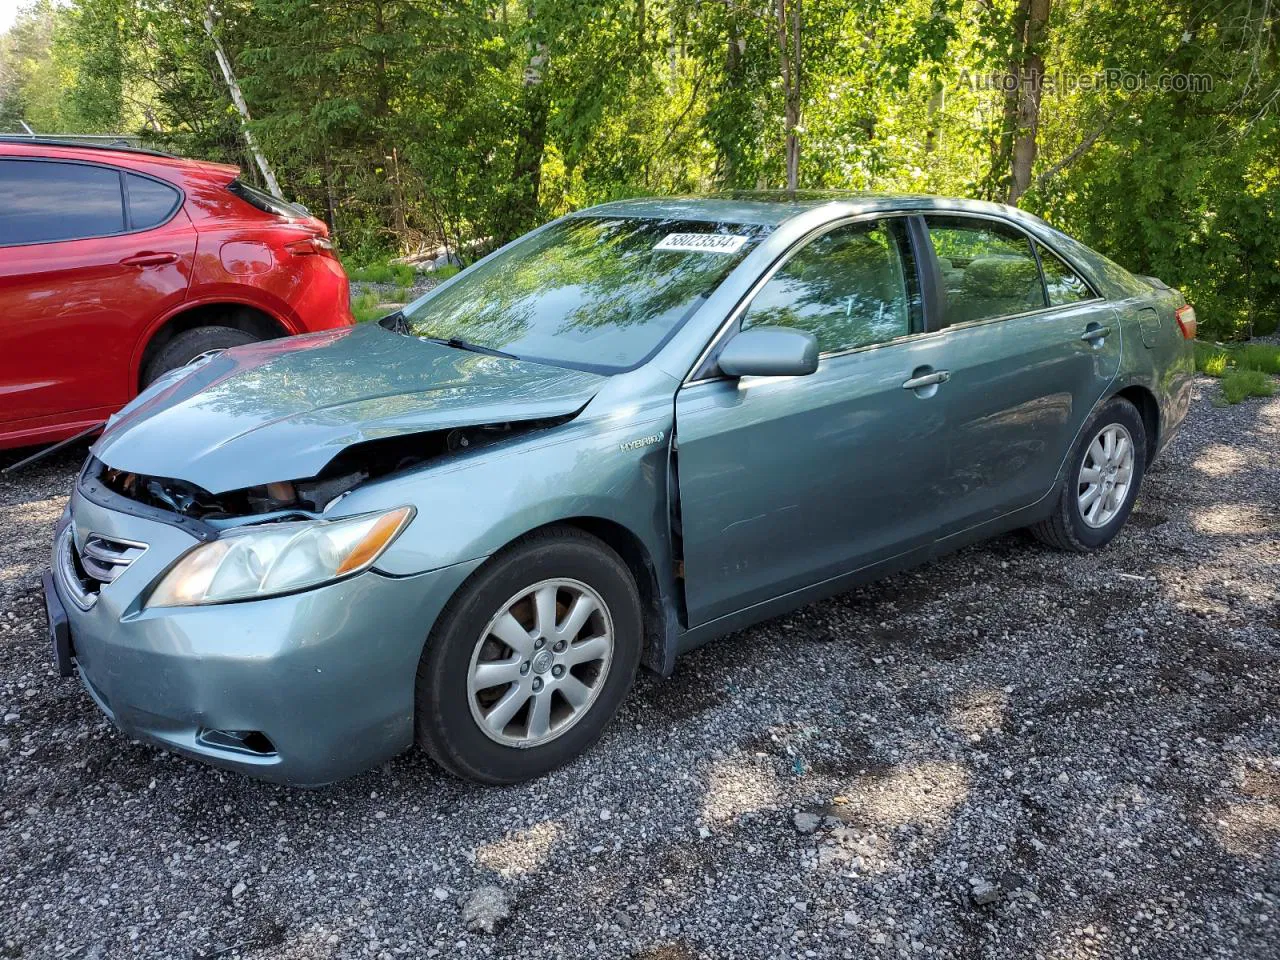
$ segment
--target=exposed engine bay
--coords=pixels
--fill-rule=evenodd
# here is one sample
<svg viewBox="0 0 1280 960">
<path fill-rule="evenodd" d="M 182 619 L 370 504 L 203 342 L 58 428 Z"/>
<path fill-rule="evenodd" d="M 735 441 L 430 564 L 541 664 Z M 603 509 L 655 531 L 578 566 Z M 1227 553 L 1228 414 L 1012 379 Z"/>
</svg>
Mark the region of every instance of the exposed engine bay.
<svg viewBox="0 0 1280 960">
<path fill-rule="evenodd" d="M 93 458 L 86 469 L 84 477 L 95 479 L 112 492 L 147 506 L 196 520 L 212 521 L 281 513 L 319 513 L 335 499 L 366 482 L 533 432 L 562 424 L 576 417 L 576 412 L 568 416 L 462 427 L 378 439 L 354 444 L 335 456 L 315 477 L 269 483 L 215 494 L 182 479 L 149 476 L 113 468 Z"/>
</svg>

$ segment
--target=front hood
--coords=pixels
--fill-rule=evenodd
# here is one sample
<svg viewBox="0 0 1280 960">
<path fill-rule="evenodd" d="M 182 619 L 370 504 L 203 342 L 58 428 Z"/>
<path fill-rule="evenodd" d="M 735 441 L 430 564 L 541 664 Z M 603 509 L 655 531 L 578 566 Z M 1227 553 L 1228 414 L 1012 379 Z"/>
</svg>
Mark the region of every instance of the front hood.
<svg viewBox="0 0 1280 960">
<path fill-rule="evenodd" d="M 127 472 L 185 480 L 213 493 L 314 476 L 341 450 L 355 443 L 448 428 L 566 416 L 582 408 L 606 380 L 602 375 L 472 353 L 395 334 L 371 323 L 357 327 L 237 348 L 219 355 L 169 385 L 158 384 L 123 410 L 92 448 L 95 456 L 109 466 Z"/>
</svg>

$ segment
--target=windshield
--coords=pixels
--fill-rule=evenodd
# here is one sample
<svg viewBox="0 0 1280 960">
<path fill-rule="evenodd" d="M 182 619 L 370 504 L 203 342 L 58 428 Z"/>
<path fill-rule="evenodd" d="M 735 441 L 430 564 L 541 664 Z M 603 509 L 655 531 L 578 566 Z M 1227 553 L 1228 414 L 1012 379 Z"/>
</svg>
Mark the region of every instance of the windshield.
<svg viewBox="0 0 1280 960">
<path fill-rule="evenodd" d="M 600 217 L 566 219 L 522 240 L 489 260 L 466 270 L 450 285 L 403 311 L 411 335 L 460 341 L 527 360 L 613 374 L 634 368 L 650 358 L 768 231 L 768 227 L 711 222 Z"/>
</svg>

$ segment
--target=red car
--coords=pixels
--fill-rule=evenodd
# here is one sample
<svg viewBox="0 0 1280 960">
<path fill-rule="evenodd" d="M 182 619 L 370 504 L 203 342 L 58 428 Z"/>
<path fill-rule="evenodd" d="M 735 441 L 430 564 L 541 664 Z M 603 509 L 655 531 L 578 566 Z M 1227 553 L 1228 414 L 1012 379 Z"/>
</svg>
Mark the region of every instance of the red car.
<svg viewBox="0 0 1280 960">
<path fill-rule="evenodd" d="M 58 441 L 100 423 L 154 379 L 208 351 L 259 340 L 352 325 L 347 277 L 329 242 L 327 226 L 301 208 L 276 199 L 237 179 L 238 168 L 133 149 L 0 137 L 0 448 Z"/>
</svg>

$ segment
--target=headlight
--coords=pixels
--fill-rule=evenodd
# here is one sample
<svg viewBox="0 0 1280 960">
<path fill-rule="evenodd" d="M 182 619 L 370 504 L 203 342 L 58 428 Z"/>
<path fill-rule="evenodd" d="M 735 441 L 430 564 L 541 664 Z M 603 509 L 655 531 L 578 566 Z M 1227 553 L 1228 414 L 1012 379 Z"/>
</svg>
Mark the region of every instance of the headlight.
<svg viewBox="0 0 1280 960">
<path fill-rule="evenodd" d="M 333 521 L 280 522 L 233 532 L 191 550 L 164 576 L 147 601 L 147 607 L 184 606 L 260 598 L 317 586 L 367 569 L 406 526 L 414 513 L 410 506 L 388 512 Z"/>
</svg>

